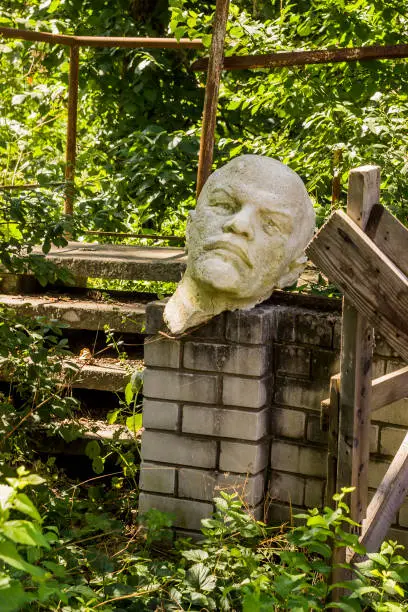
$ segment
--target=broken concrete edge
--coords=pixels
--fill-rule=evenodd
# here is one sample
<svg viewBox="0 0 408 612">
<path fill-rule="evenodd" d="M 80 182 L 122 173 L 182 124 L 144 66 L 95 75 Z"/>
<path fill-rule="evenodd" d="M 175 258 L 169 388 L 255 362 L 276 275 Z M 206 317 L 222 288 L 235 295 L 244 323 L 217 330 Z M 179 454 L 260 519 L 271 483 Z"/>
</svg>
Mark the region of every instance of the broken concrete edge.
<svg viewBox="0 0 408 612">
<path fill-rule="evenodd" d="M 106 325 L 114 331 L 118 330 L 124 333 L 144 333 L 146 304 L 140 303 L 122 305 L 118 304 L 76 299 L 70 300 L 54 300 L 40 295 L 36 296 L 22 296 L 0 295 L 0 303 L 14 310 L 17 314 L 30 317 L 45 316 L 59 321 L 68 325 L 72 329 L 80 329 L 98 331 Z"/>
</svg>

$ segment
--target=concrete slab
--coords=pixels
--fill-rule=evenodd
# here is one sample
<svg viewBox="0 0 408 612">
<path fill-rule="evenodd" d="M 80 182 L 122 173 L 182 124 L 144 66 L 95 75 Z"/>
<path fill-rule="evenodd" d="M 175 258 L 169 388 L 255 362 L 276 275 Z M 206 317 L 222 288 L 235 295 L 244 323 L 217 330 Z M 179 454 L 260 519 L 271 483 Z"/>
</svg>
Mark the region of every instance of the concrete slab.
<svg viewBox="0 0 408 612">
<path fill-rule="evenodd" d="M 69 324 L 71 329 L 96 330 L 103 329 L 103 325 L 108 325 L 112 330 L 124 333 L 139 333 L 144 332 L 145 322 L 146 303 L 140 302 L 97 301 L 90 299 L 62 296 L 36 295 L 12 295 L 0 294 L 0 303 L 16 310 L 18 314 L 31 317 L 44 316 Z"/>
<path fill-rule="evenodd" d="M 69 365 L 66 366 L 66 371 L 70 378 L 69 386 L 73 388 L 80 388 L 104 391 L 117 392 L 123 392 L 127 383 L 130 379 L 134 369 L 142 370 L 143 366 L 141 361 L 134 362 L 128 361 L 123 365 L 119 362 L 112 364 L 107 364 L 102 360 L 95 359 L 92 363 L 85 363 L 76 357 L 68 360 L 78 368 L 77 372 L 73 372 Z"/>
<path fill-rule="evenodd" d="M 186 266 L 186 254 L 184 249 L 167 247 L 146 247 L 122 245 L 110 245 L 91 243 L 70 242 L 66 248 L 52 248 L 46 257 L 58 265 L 64 266 L 76 276 L 94 278 L 134 280 L 152 280 L 170 282 L 179 282 Z M 41 255 L 41 249 L 33 251 Z"/>
</svg>

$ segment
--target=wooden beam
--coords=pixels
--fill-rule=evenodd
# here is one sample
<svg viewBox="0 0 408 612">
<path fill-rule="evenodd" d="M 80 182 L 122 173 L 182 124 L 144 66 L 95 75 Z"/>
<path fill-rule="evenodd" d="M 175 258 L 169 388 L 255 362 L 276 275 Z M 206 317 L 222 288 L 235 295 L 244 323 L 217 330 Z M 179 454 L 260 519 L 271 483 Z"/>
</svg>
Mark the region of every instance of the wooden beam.
<svg viewBox="0 0 408 612">
<path fill-rule="evenodd" d="M 339 436 L 337 486 L 338 491 L 344 486 L 352 486 L 356 488 L 351 497 L 351 517 L 359 523 L 365 516 L 368 500 L 369 429 L 370 425 L 371 373 L 374 333 L 366 318 L 357 312 L 346 295 L 343 300 L 341 368 L 339 423 Z M 351 170 L 349 177 L 347 207 L 347 215 L 364 231 L 373 206 L 378 202 L 380 190 L 380 169 L 376 166 L 368 165 Z"/>
<path fill-rule="evenodd" d="M 366 233 L 373 241 L 391 260 L 408 277 L 408 230 L 402 223 L 382 206 L 377 203 L 373 208 L 366 227 Z"/>
<path fill-rule="evenodd" d="M 408 57 L 408 44 L 399 44 L 401 45 L 375 46 L 348 48 L 327 49 L 306 51 L 295 51 L 253 55 L 231 56 L 224 59 L 223 70 L 237 70 L 262 68 L 267 69 L 306 65 L 309 64 L 320 64 L 344 62 L 351 62 L 378 59 L 391 59 Z M 191 67 L 193 71 L 206 71 L 208 63 L 208 58 L 201 58 L 193 63 Z"/>
<path fill-rule="evenodd" d="M 371 399 L 372 412 L 408 396 L 408 366 L 407 366 L 399 370 L 375 379 L 372 384 L 372 401 Z"/>
<path fill-rule="evenodd" d="M 406 434 L 403 442 L 369 505 L 367 513 L 367 518 L 363 522 L 362 534 L 360 541 L 365 547 L 368 553 L 377 551 L 384 540 L 390 526 L 394 520 L 394 516 L 403 502 L 408 489 L 408 434 Z"/>
<path fill-rule="evenodd" d="M 398 400 L 408 397 L 408 366 L 399 370 L 382 376 L 372 380 L 371 413 Z M 324 422 L 328 422 L 331 397 L 322 400 L 321 404 Z"/>
<path fill-rule="evenodd" d="M 222 69 L 224 53 L 224 44 L 229 5 L 229 0 L 217 0 L 214 19 L 212 41 L 208 66 L 206 88 L 204 104 L 199 156 L 196 193 L 198 198 L 202 188 L 210 174 L 213 160 L 213 154 L 215 138 L 216 116 L 218 102 L 220 81 Z"/>
<path fill-rule="evenodd" d="M 408 361 L 408 279 L 359 228 L 344 212 L 336 210 L 307 248 L 307 253 L 314 263 L 347 295 L 354 306 L 362 313 L 387 341 L 390 346 L 406 361 Z"/>
<path fill-rule="evenodd" d="M 330 390 L 328 410 L 328 444 L 327 467 L 327 476 L 325 494 L 325 505 L 331 506 L 333 496 L 336 492 L 337 474 L 338 450 L 339 415 L 339 408 L 340 374 L 330 377 Z"/>
</svg>

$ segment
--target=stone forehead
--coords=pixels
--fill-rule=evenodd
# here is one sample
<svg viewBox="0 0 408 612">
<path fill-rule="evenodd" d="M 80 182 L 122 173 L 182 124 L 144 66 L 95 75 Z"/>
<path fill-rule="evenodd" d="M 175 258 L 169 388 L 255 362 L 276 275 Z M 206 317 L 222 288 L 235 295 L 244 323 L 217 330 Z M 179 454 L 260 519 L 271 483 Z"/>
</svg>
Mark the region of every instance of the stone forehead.
<svg viewBox="0 0 408 612">
<path fill-rule="evenodd" d="M 265 191 L 278 191 L 281 195 L 286 194 L 294 198 L 293 204 L 305 201 L 310 205 L 310 201 L 305 187 L 300 177 L 292 170 L 277 160 L 263 156 L 255 155 L 244 155 L 234 159 L 214 172 L 209 178 L 203 190 L 203 197 L 205 196 L 209 188 L 236 181 L 246 185 L 250 184 L 251 188 L 255 188 L 259 185 L 260 190 Z"/>
</svg>

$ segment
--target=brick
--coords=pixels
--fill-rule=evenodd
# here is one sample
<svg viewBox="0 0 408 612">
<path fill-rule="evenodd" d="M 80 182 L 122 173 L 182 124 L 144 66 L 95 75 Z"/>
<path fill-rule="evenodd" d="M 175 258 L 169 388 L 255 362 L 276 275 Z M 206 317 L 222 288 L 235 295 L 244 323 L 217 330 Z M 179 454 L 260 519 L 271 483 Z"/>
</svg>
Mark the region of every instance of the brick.
<svg viewBox="0 0 408 612">
<path fill-rule="evenodd" d="M 404 439 L 407 432 L 406 430 L 397 428 L 389 427 L 385 427 L 381 429 L 380 448 L 380 453 L 386 455 L 390 455 L 394 456 L 400 447 Z"/>
<path fill-rule="evenodd" d="M 389 359 L 386 361 L 385 374 L 386 374 L 394 372 L 406 366 L 406 364 L 403 360 L 399 359 Z"/>
<path fill-rule="evenodd" d="M 179 471 L 179 496 L 192 498 L 201 500 L 210 501 L 215 497 L 219 496 L 219 491 L 224 490 L 231 494 L 236 493 L 248 504 L 253 506 L 262 500 L 264 492 L 264 473 L 262 472 L 254 476 L 242 476 L 235 474 L 224 473 L 211 471 L 194 470 L 182 467 Z"/>
<path fill-rule="evenodd" d="M 273 440 L 271 450 L 271 465 L 272 469 L 298 473 L 300 475 L 307 475 L 321 477 L 325 477 L 326 473 L 327 453 L 324 449 L 320 449 L 292 444 L 280 441 Z"/>
<path fill-rule="evenodd" d="M 400 400 L 382 408 L 372 413 L 372 420 L 376 422 L 380 422 L 389 423 L 397 425 L 404 426 L 408 427 L 408 397 Z"/>
<path fill-rule="evenodd" d="M 222 372 L 236 374 L 242 374 L 250 376 L 261 376 L 267 369 L 269 365 L 267 348 L 263 346 L 250 347 L 239 345 L 213 344 L 201 342 L 186 342 L 184 348 L 184 357 L 183 364 L 185 368 L 198 370 Z"/>
<path fill-rule="evenodd" d="M 213 404 L 217 402 L 217 376 L 213 375 L 208 375 L 184 373 L 162 370 L 155 370 L 151 368 L 146 368 L 144 376 L 144 396 L 150 398 L 181 401 L 189 402 L 194 401 Z"/>
<path fill-rule="evenodd" d="M 370 449 L 370 453 L 377 453 L 378 451 L 379 437 L 379 426 L 375 425 L 371 425 L 370 428 L 370 436 L 369 441 Z"/>
<path fill-rule="evenodd" d="M 174 494 L 175 492 L 176 469 L 173 467 L 168 467 L 146 462 L 142 462 L 140 469 L 140 480 L 139 484 L 140 490 L 168 494 Z"/>
<path fill-rule="evenodd" d="M 321 422 L 320 415 L 312 414 L 308 416 L 307 429 L 307 440 L 313 443 L 327 445 L 328 439 L 328 434 L 326 431 L 322 431 L 321 426 Z"/>
<path fill-rule="evenodd" d="M 145 431 L 142 436 L 141 456 L 145 461 L 149 461 L 168 463 L 214 469 L 216 465 L 216 442 L 212 440 L 204 440 L 191 438 L 172 433 Z"/>
<path fill-rule="evenodd" d="M 294 410 L 272 406 L 270 410 L 271 414 L 271 433 L 275 436 L 279 436 L 298 439 L 304 438 L 306 415 L 302 412 Z"/>
<path fill-rule="evenodd" d="M 408 530 L 398 529 L 394 527 L 389 529 L 385 539 L 390 540 L 396 541 L 405 547 L 405 551 L 399 552 L 403 557 L 407 558 L 408 544 Z"/>
<path fill-rule="evenodd" d="M 341 347 L 341 329 L 342 325 L 341 323 L 341 319 L 340 317 L 335 321 L 334 325 L 333 334 L 333 348 L 336 349 L 340 349 Z"/>
<path fill-rule="evenodd" d="M 334 323 L 337 317 L 331 313 L 313 312 L 306 309 L 290 307 L 281 307 L 276 313 L 276 321 L 277 325 L 275 338 L 280 341 L 314 345 L 314 346 L 331 348 L 332 344 L 333 329 Z"/>
<path fill-rule="evenodd" d="M 188 433 L 193 433 L 212 436 L 234 438 L 256 441 L 264 437 L 268 432 L 268 428 L 269 412 L 268 408 L 257 412 L 251 411 L 236 410 L 228 408 L 217 408 L 193 405 L 184 405 L 183 410 L 182 427 L 182 431 Z"/>
<path fill-rule="evenodd" d="M 376 489 L 381 482 L 389 466 L 389 462 L 387 462 L 371 458 L 370 463 L 369 462 L 368 481 L 368 486 L 371 488 Z"/>
<path fill-rule="evenodd" d="M 168 339 L 161 336 L 154 336 L 146 339 L 144 345 L 144 359 L 146 366 L 153 366 L 169 368 L 179 368 L 180 364 L 180 358 L 181 346 L 180 342 L 173 339 Z"/>
<path fill-rule="evenodd" d="M 144 398 L 143 405 L 143 426 L 148 429 L 162 429 L 175 431 L 178 429 L 179 411 L 179 405 L 175 403 L 163 401 L 151 400 Z"/>
<path fill-rule="evenodd" d="M 266 523 L 267 519 L 267 508 L 266 508 L 264 503 L 262 502 L 255 507 L 246 509 L 248 514 L 256 521 L 261 521 L 265 523 Z"/>
<path fill-rule="evenodd" d="M 221 441 L 221 450 L 219 464 L 220 471 L 227 471 L 236 472 L 244 474 L 255 474 L 266 468 L 268 461 L 268 446 L 267 442 L 255 444 L 237 442 Z"/>
<path fill-rule="evenodd" d="M 408 503 L 406 502 L 399 508 L 398 521 L 399 525 L 403 527 L 408 527 Z"/>
<path fill-rule="evenodd" d="M 224 339 L 225 335 L 225 319 L 226 313 L 223 313 L 212 318 L 209 322 L 202 325 L 193 331 L 189 333 L 188 337 L 193 338 L 215 339 L 219 341 Z"/>
<path fill-rule="evenodd" d="M 375 336 L 375 348 L 374 350 L 375 354 L 380 355 L 386 357 L 393 357 L 398 358 L 398 355 L 383 338 L 376 331 Z"/>
<path fill-rule="evenodd" d="M 279 404 L 312 410 L 320 411 L 321 401 L 328 396 L 329 380 L 327 383 L 316 381 L 299 380 L 290 378 L 284 378 L 280 376 L 276 378 L 275 384 L 274 403 Z"/>
<path fill-rule="evenodd" d="M 325 481 L 314 479 L 309 478 L 306 480 L 305 491 L 305 496 L 304 503 L 306 507 L 311 508 L 320 508 L 323 506 L 323 502 L 325 487 Z"/>
<path fill-rule="evenodd" d="M 225 375 L 223 378 L 223 391 L 222 400 L 224 405 L 238 406 L 245 408 L 260 408 L 265 405 L 268 396 L 267 387 L 268 378 L 260 379 L 241 378 Z"/>
<path fill-rule="evenodd" d="M 154 508 L 162 512 L 169 513 L 173 515 L 174 522 L 173 523 L 175 527 L 199 531 L 201 527 L 201 520 L 210 516 L 213 509 L 213 504 L 204 502 L 180 499 L 172 497 L 167 497 L 159 495 L 155 495 L 142 492 L 139 497 L 139 515 L 145 514 L 149 509 Z"/>
<path fill-rule="evenodd" d="M 169 334 L 169 331 L 163 319 L 163 314 L 165 305 L 168 300 L 161 300 L 157 301 L 149 302 L 146 307 L 146 333 L 150 335 L 151 334 L 156 334 L 160 331 L 165 331 Z"/>
<path fill-rule="evenodd" d="M 274 471 L 271 475 L 269 486 L 269 495 L 272 500 L 282 501 L 290 504 L 303 505 L 304 501 L 304 494 L 305 482 L 304 478 L 291 474 L 288 474 Z"/>
<path fill-rule="evenodd" d="M 275 503 L 271 503 L 268 507 L 269 514 L 268 515 L 268 523 L 272 525 L 284 525 L 282 524 L 295 525 L 300 524 L 302 521 L 299 519 L 295 519 L 293 516 L 300 512 L 304 512 L 304 508 Z"/>
<path fill-rule="evenodd" d="M 231 341 L 243 344 L 264 344 L 270 339 L 271 333 L 271 328 L 274 318 L 274 308 L 270 306 L 268 308 L 256 307 L 250 310 L 238 310 L 227 313 L 226 332 L 226 338 Z"/>
<path fill-rule="evenodd" d="M 310 375 L 310 364 L 311 350 L 307 348 L 295 346 L 274 344 L 275 364 L 275 371 L 280 374 L 285 374 L 309 377 Z"/>
<path fill-rule="evenodd" d="M 382 376 L 385 374 L 386 366 L 386 362 L 383 358 L 374 356 L 372 363 L 372 378 L 374 379 Z"/>
<path fill-rule="evenodd" d="M 327 350 L 314 348 L 312 351 L 311 364 L 311 375 L 312 379 L 323 379 L 326 385 L 330 377 L 340 371 L 340 360 L 338 352 Z"/>
</svg>

